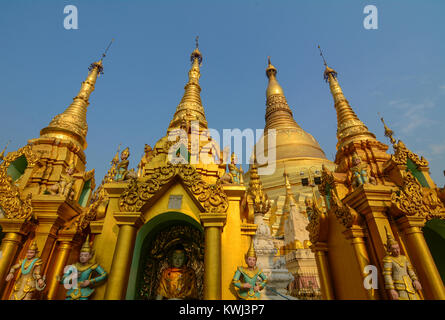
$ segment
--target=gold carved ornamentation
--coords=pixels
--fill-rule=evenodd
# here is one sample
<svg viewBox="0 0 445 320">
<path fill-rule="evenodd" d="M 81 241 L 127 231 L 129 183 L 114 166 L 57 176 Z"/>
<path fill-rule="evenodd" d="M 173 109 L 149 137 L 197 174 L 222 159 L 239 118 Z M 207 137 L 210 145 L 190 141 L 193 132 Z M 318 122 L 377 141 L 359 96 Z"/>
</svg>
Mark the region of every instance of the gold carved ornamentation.
<svg viewBox="0 0 445 320">
<path fill-rule="evenodd" d="M 386 124 L 383 117 L 380 118 L 384 126 L 385 131 L 384 132 L 385 136 L 389 138 L 392 144 L 395 151 L 391 158 L 396 164 L 401 165 L 406 165 L 409 158 L 417 167 L 428 167 L 428 161 L 422 157 L 419 160 L 419 156 L 407 148 L 404 143 L 400 139 L 397 143 L 393 136 L 394 133 Z"/>
<path fill-rule="evenodd" d="M 428 167 L 428 161 L 422 157 L 419 160 L 419 156 L 407 148 L 404 143 L 400 140 L 399 139 L 398 143 L 393 145 L 395 152 L 393 156 L 392 155 L 392 160 L 397 164 L 401 165 L 405 165 L 407 164 L 407 160 L 409 159 L 418 167 Z"/>
<path fill-rule="evenodd" d="M 175 176 L 179 176 L 184 184 L 193 194 L 207 212 L 212 213 L 222 213 L 227 211 L 228 205 L 228 199 L 219 180 L 215 184 L 211 185 L 202 180 L 200 175 L 190 164 L 183 164 L 173 165 L 169 163 L 165 166 L 156 168 L 154 172 L 144 177 L 140 183 L 136 179 L 132 179 L 128 187 L 123 193 L 120 198 L 119 205 L 121 211 L 126 212 L 135 212 L 140 210 L 144 204 L 166 184 L 172 180 Z"/>
<path fill-rule="evenodd" d="M 330 199 L 330 212 L 333 212 L 340 223 L 347 228 L 349 228 L 358 222 L 359 214 L 352 208 L 348 204 L 343 204 L 341 200 L 337 196 L 336 192 L 332 192 L 332 195 Z"/>
<path fill-rule="evenodd" d="M 3 158 L 3 161 L 0 165 L 0 206 L 6 218 L 13 219 L 29 219 L 32 215 L 31 194 L 28 194 L 24 200 L 20 196 L 20 188 L 13 182 L 11 177 L 7 173 L 8 167 L 17 159 L 22 156 L 25 156 L 29 167 L 32 167 L 39 162 L 40 157 L 34 153 L 33 153 L 30 145 L 27 145 L 22 148 L 14 152 L 8 153 L 7 156 Z"/>
<path fill-rule="evenodd" d="M 309 218 L 309 222 L 305 229 L 309 232 L 309 239 L 312 244 L 315 244 L 320 241 L 320 233 L 322 225 L 326 222 L 326 214 L 322 211 L 323 209 L 319 206 L 315 197 L 314 196 L 313 200 L 306 201 L 308 217 Z"/>
<path fill-rule="evenodd" d="M 334 184 L 334 178 L 332 172 L 328 169 L 327 169 L 325 165 L 322 165 L 321 183 L 318 187 L 319 191 L 322 196 L 324 196 L 328 195 L 331 189 L 333 188 Z"/>
<path fill-rule="evenodd" d="M 422 187 L 415 177 L 408 171 L 404 172 L 403 184 L 399 188 L 399 190 L 394 191 L 391 196 L 391 200 L 393 212 L 398 216 L 404 215 L 411 216 L 419 216 L 427 218 L 425 219 L 439 218 L 444 219 L 445 215 L 445 209 L 443 204 L 437 196 L 436 190 Z"/>
<path fill-rule="evenodd" d="M 256 161 L 252 165 L 250 171 L 250 176 L 249 187 L 247 191 L 247 197 L 251 199 L 253 203 L 254 211 L 255 213 L 259 213 L 266 214 L 269 210 L 271 205 L 267 195 L 264 191 L 258 172 Z"/>
</svg>

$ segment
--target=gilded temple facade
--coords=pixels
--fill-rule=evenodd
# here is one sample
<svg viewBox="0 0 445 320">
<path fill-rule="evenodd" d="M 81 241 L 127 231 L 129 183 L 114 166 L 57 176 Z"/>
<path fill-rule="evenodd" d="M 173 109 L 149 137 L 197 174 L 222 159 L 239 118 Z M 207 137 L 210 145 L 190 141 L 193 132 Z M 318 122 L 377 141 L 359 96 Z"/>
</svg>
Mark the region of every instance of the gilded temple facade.
<svg viewBox="0 0 445 320">
<path fill-rule="evenodd" d="M 387 283 L 391 277 L 388 267 L 397 257 L 388 255 L 388 243 L 399 246 L 418 296 L 422 299 L 444 299 L 445 264 L 441 255 L 442 234 L 440 227 L 445 214 L 445 190 L 437 187 L 429 175 L 428 162 L 411 152 L 402 141 L 395 141 L 392 131 L 385 126 L 385 132 L 394 148 L 394 154 L 388 154 L 388 146 L 377 140 L 355 114 L 342 92 L 334 70 L 326 66 L 325 77 L 330 86 L 337 112 L 338 130 L 337 154 L 334 162 L 328 160 L 317 141 L 297 124 L 276 77 L 277 69 L 269 62 L 266 72 L 269 82 L 266 92 L 265 134 L 258 146 L 265 144 L 266 153 L 275 152 L 275 172 L 270 175 L 257 174 L 263 165 L 254 161 L 246 174 L 233 158 L 231 162 L 210 135 L 200 92 L 200 69 L 203 57 L 197 45 L 191 56 L 191 66 L 182 97 L 164 135 L 153 146 L 146 144 L 138 168 L 129 169 L 130 149 L 118 150 L 106 175 L 100 183 L 96 183 L 94 170 L 86 171 L 87 111 L 90 97 L 103 70 L 103 59 L 90 65 L 88 74 L 73 102 L 22 148 L 8 153 L 0 152 L 0 224 L 1 228 L 0 299 L 9 299 L 20 296 L 46 300 L 71 299 L 119 300 L 172 298 L 217 300 L 238 298 L 232 282 L 238 267 L 246 264 L 246 251 L 255 254 L 254 239 L 273 239 L 275 258 L 283 261 L 294 280 L 289 286 L 289 293 L 302 299 L 311 296 L 305 289 L 319 290 L 323 299 L 388 299 L 395 289 L 401 290 L 394 275 L 394 284 Z M 378 288 L 363 286 L 369 265 L 378 270 Z M 66 267 L 75 265 L 80 288 L 73 287 L 72 269 Z M 160 286 L 174 282 L 181 296 Z M 276 133 L 275 147 L 269 142 L 266 133 L 273 129 Z M 25 279 L 34 285 L 23 286 Z M 410 296 L 412 288 L 405 287 Z"/>
</svg>

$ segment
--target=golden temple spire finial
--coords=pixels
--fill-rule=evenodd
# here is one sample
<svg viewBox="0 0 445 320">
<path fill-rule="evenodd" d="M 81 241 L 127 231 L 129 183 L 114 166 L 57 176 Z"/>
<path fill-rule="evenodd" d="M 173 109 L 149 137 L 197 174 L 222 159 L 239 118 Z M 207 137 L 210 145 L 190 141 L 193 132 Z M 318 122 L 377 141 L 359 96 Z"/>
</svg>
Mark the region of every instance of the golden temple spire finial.
<svg viewBox="0 0 445 320">
<path fill-rule="evenodd" d="M 195 48 L 191 55 L 191 60 L 192 66 L 188 74 L 188 81 L 184 88 L 185 90 L 184 94 L 177 108 L 172 121 L 170 122 L 169 129 L 180 127 L 181 122 L 199 121 L 201 127 L 207 128 L 207 122 L 205 116 L 205 114 L 200 95 L 201 88 L 199 84 L 200 75 L 200 68 L 203 58 L 201 53 L 198 48 L 199 44 L 198 42 L 199 36 L 195 37 Z"/>
<path fill-rule="evenodd" d="M 320 47 L 320 45 L 318 45 L 318 48 L 320 52 L 320 56 L 322 57 L 324 64 L 325 67 L 327 67 L 327 64 L 324 56 L 322 51 Z"/>
<path fill-rule="evenodd" d="M 385 122 L 383 117 L 380 117 L 382 123 L 383 123 L 385 131 L 384 134 L 387 138 L 388 137 L 393 145 L 397 142 L 396 141 L 393 137 L 394 132 L 390 129 L 387 126 Z M 377 114 L 380 116 L 380 113 Z"/>
<path fill-rule="evenodd" d="M 320 56 L 322 57 L 324 66 L 325 66 L 324 77 L 325 81 L 328 82 L 329 80 L 329 76 L 332 76 L 334 79 L 337 78 L 338 73 L 333 69 L 328 66 L 322 51 L 320 47 L 320 45 L 318 45 L 318 48 L 320 52 Z"/>
<path fill-rule="evenodd" d="M 113 37 L 112 39 L 102 55 L 101 59 L 99 60 L 102 61 L 103 61 L 104 57 L 105 58 L 108 51 L 115 39 Z"/>
<path fill-rule="evenodd" d="M 202 64 L 202 55 L 199 50 L 199 36 L 196 36 L 195 41 L 195 46 L 196 46 L 194 51 L 192 52 L 191 57 L 191 61 L 193 65 L 196 59 L 197 60 L 198 60 L 200 67 Z"/>
<path fill-rule="evenodd" d="M 343 147 L 353 141 L 368 140 L 375 140 L 375 135 L 371 133 L 361 120 L 357 116 L 350 105 L 348 101 L 345 97 L 337 79 L 337 72 L 325 64 L 326 66 L 324 73 L 324 79 L 330 84 L 330 90 L 334 100 L 334 107 L 337 113 L 337 139 L 338 137 L 337 148 L 338 152 Z M 323 55 L 322 55 L 324 63 L 326 63 Z"/>
<path fill-rule="evenodd" d="M 86 80 L 82 82 L 81 89 L 68 108 L 62 113 L 55 116 L 47 127 L 42 129 L 40 133 L 41 137 L 55 138 L 69 140 L 78 146 L 83 150 L 87 149 L 86 137 L 88 130 L 88 128 L 86 116 L 89 103 L 89 97 L 94 90 L 96 81 L 98 77 L 103 71 L 103 67 L 102 60 L 111 44 L 110 44 L 100 60 L 92 63 L 88 68 L 89 72 Z"/>
</svg>

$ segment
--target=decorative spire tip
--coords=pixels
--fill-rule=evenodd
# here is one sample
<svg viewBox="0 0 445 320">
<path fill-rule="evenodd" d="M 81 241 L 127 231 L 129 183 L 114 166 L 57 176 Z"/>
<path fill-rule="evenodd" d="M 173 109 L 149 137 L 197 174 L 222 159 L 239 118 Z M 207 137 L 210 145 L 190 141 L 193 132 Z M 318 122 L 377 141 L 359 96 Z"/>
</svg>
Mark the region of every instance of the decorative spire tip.
<svg viewBox="0 0 445 320">
<path fill-rule="evenodd" d="M 201 66 L 202 63 L 202 55 L 199 50 L 199 36 L 196 36 L 195 41 L 195 45 L 196 47 L 194 51 L 192 52 L 191 57 L 191 63 L 193 64 L 196 58 Z"/>
<path fill-rule="evenodd" d="M 394 132 L 388 127 L 387 126 L 384 121 L 384 118 L 380 116 L 380 115 L 379 111 L 378 114 L 380 118 L 382 123 L 383 123 L 385 131 L 384 134 L 387 138 L 388 137 L 393 145 L 397 142 L 396 141 L 393 137 Z"/>
</svg>

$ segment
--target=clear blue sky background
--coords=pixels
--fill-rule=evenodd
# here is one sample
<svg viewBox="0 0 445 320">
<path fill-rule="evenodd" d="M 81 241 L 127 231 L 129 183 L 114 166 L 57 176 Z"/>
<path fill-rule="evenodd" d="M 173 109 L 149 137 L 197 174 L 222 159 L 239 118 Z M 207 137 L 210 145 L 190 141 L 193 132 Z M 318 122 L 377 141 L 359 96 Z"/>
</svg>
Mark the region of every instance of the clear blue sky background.
<svg viewBox="0 0 445 320">
<path fill-rule="evenodd" d="M 377 113 L 381 113 L 395 132 L 411 149 L 429 160 L 433 178 L 439 186 L 444 186 L 445 153 L 444 110 L 445 84 L 444 1 L 260 1 L 90 1 L 0 1 L 0 147 L 11 139 L 10 151 L 25 145 L 28 139 L 39 137 L 39 131 L 70 104 L 87 74 L 89 64 L 98 59 L 112 37 L 116 39 L 105 61 L 105 74 L 99 78 L 90 101 L 87 158 L 89 169 L 96 168 L 96 181 L 101 182 L 119 143 L 131 147 L 131 166 L 136 166 L 142 154 L 145 142 L 152 145 L 163 135 L 182 96 L 195 36 L 200 35 L 200 49 L 204 57 L 201 73 L 202 98 L 209 126 L 219 130 L 226 128 L 264 128 L 266 76 L 266 58 L 269 54 L 278 70 L 278 79 L 284 90 L 297 122 L 317 139 L 328 157 L 332 160 L 336 150 L 336 115 L 328 85 L 322 80 L 323 66 L 317 47 L 318 42 L 324 50 L 329 65 L 337 70 L 344 93 L 359 117 L 382 142 L 388 143 Z M 375 4 L 379 11 L 379 30 L 366 30 L 363 26 L 365 4 Z M 79 30 L 64 30 L 64 5 L 76 5 L 79 11 Z"/>
</svg>

